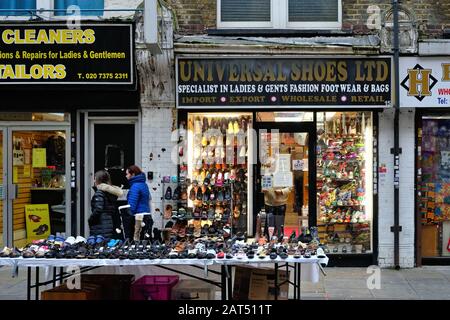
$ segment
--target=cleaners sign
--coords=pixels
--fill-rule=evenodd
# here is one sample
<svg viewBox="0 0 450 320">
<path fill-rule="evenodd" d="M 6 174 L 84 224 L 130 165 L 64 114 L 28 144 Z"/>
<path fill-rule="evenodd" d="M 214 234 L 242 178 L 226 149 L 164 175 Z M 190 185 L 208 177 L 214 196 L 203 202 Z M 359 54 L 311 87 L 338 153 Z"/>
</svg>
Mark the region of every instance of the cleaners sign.
<svg viewBox="0 0 450 320">
<path fill-rule="evenodd" d="M 83 85 L 92 86 L 99 86 L 105 88 L 110 85 L 116 90 L 118 85 L 130 86 L 134 84 L 133 29 L 133 24 L 83 24 L 77 29 L 70 29 L 64 24 L 14 24 L 12 25 L 0 25 L 0 89 L 11 89 L 11 85 L 49 85 L 62 85 L 66 87 Z"/>
<path fill-rule="evenodd" d="M 391 58 L 308 58 L 304 57 L 294 58 L 251 58 L 214 59 L 177 58 L 177 104 L 179 108 L 214 107 L 234 106 L 239 107 L 254 107 L 269 106 L 273 107 L 300 106 L 319 106 L 389 107 L 391 99 Z"/>
</svg>

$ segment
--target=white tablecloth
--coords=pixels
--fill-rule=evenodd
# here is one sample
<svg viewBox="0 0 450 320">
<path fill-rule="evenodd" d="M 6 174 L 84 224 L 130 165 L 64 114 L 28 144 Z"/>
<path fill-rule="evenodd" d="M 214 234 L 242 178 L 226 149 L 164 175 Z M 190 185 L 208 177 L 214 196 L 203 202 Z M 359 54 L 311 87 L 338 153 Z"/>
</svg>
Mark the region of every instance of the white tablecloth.
<svg viewBox="0 0 450 320">
<path fill-rule="evenodd" d="M 33 258 L 0 258 L 0 265 L 4 265 L 13 267 L 13 276 L 17 271 L 19 267 L 41 267 L 46 269 L 47 274 L 50 267 L 90 267 L 113 266 L 117 267 L 128 266 L 145 266 L 164 265 L 169 266 L 194 265 L 204 267 L 206 274 L 208 266 L 219 265 L 249 265 L 257 267 L 261 267 L 270 265 L 287 263 L 301 263 L 301 280 L 315 283 L 319 281 L 320 275 L 320 269 L 319 264 L 325 265 L 328 264 L 328 258 L 320 259 L 314 256 L 313 257 L 297 259 L 291 258 L 283 259 L 279 258 L 271 260 L 268 256 L 264 259 L 255 258 L 251 259 L 244 258 L 242 259 L 156 259 L 152 260 L 148 259 L 136 259 L 132 260 L 126 259 L 122 260 L 118 259 L 49 259 L 43 258 L 39 259 Z"/>
</svg>

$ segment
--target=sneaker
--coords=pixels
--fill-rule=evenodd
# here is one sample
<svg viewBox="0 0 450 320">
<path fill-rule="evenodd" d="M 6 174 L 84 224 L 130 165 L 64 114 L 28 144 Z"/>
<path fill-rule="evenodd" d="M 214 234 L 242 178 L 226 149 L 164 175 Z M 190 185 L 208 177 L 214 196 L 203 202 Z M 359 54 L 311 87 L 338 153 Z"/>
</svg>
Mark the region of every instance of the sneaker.
<svg viewBox="0 0 450 320">
<path fill-rule="evenodd" d="M 75 240 L 75 244 L 84 243 L 86 243 L 86 239 L 85 238 L 81 236 L 77 236 Z"/>
<path fill-rule="evenodd" d="M 71 236 L 67 238 L 64 242 L 65 245 L 71 245 L 75 244 L 76 239 L 72 236 Z"/>
<path fill-rule="evenodd" d="M 316 251 L 318 259 L 319 258 L 325 258 L 326 256 L 323 249 L 320 246 Z"/>
<path fill-rule="evenodd" d="M 206 258 L 208 259 L 212 259 L 216 258 L 216 253 L 214 249 L 208 249 L 206 252 Z"/>
</svg>

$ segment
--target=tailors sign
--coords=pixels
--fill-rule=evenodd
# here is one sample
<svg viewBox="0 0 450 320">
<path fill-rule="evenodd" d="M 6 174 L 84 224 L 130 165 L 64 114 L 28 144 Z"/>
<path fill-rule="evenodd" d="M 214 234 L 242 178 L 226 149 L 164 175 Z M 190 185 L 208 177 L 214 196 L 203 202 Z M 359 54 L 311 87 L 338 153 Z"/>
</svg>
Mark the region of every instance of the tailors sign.
<svg viewBox="0 0 450 320">
<path fill-rule="evenodd" d="M 10 89 L 15 86 L 9 85 L 34 85 L 93 86 L 113 88 L 120 86 L 132 86 L 135 82 L 133 47 L 133 24 L 121 23 L 114 23 L 106 24 L 100 23 L 82 24 L 77 28 L 72 29 L 62 23 L 54 24 L 0 24 L 0 89 Z"/>
</svg>

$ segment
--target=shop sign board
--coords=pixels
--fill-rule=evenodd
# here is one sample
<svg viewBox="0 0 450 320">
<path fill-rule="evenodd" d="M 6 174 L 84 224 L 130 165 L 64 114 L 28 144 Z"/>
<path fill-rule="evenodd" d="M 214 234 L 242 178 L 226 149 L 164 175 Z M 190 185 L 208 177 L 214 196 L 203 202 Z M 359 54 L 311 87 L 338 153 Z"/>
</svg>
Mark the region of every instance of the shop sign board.
<svg viewBox="0 0 450 320">
<path fill-rule="evenodd" d="M 450 107 L 450 56 L 443 57 L 400 57 L 400 107 L 415 108 L 441 108 Z"/>
<path fill-rule="evenodd" d="M 82 23 L 79 28 L 70 29 L 66 23 L 57 23 L 21 24 L 0 24 L 0 88 L 5 90 L 29 88 L 52 89 L 56 86 L 60 89 L 71 89 L 90 88 L 112 90 L 133 90 L 135 86 L 134 55 L 134 25 L 130 23 Z"/>
<path fill-rule="evenodd" d="M 215 108 L 231 107 L 250 108 L 271 107 L 321 107 L 325 106 L 342 107 L 391 107 L 391 57 L 375 57 L 311 58 L 307 57 L 289 58 L 284 57 L 274 58 L 243 57 L 235 58 L 198 58 L 178 57 L 176 63 L 176 76 L 177 108 L 186 108 L 210 107 Z"/>
</svg>

